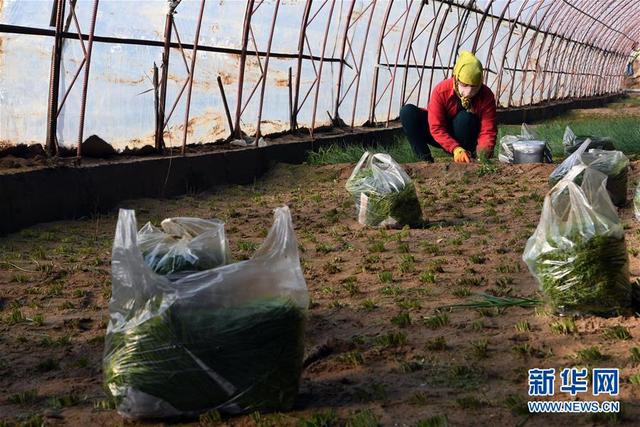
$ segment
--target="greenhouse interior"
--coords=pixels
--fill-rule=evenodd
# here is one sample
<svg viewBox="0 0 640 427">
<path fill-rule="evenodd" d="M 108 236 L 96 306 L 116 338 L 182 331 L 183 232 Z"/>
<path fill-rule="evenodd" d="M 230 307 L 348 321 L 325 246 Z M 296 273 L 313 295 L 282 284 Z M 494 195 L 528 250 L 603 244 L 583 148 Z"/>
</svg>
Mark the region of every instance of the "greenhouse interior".
<svg viewBox="0 0 640 427">
<path fill-rule="evenodd" d="M 570 426 L 640 425 L 640 2 L 625 0 L 0 0 L 0 426 L 390 426 Z"/>
</svg>

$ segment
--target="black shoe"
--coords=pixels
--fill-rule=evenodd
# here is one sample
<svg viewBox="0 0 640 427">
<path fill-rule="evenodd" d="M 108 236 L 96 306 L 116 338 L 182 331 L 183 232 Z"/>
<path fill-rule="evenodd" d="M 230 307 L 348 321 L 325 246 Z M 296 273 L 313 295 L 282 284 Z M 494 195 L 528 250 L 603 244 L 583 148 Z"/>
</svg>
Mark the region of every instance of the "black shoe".
<svg viewBox="0 0 640 427">
<path fill-rule="evenodd" d="M 428 147 L 427 147 L 425 152 L 421 155 L 423 161 L 430 163 L 434 163 L 435 162 Z"/>
</svg>

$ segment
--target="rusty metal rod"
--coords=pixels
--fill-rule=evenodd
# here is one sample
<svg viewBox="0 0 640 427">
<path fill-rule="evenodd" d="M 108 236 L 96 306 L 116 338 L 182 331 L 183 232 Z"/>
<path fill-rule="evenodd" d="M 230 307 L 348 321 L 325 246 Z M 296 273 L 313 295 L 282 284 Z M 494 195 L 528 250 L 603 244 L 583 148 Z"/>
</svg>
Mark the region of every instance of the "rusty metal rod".
<svg viewBox="0 0 640 427">
<path fill-rule="evenodd" d="M 415 35 L 420 18 L 425 5 L 425 3 L 421 2 L 417 13 L 413 21 L 410 31 L 409 35 L 406 49 L 403 56 L 406 61 L 408 65 L 411 60 L 411 56 L 414 56 L 414 60 L 417 64 L 417 60 L 413 54 L 413 42 L 416 40 Z M 406 88 L 409 70 L 409 67 L 404 67 L 403 79 L 402 83 L 401 104 L 404 105 L 406 101 Z M 395 65 L 398 67 L 399 63 Z"/>
<path fill-rule="evenodd" d="M 85 69 L 85 73 L 83 83 L 81 102 L 77 148 L 77 157 L 81 159 L 82 151 L 82 146 L 86 105 L 88 86 L 88 82 L 90 74 L 91 54 L 92 54 L 93 40 L 95 29 L 99 0 L 94 0 L 93 12 L 91 20 L 89 37 L 88 42 Z"/>
<path fill-rule="evenodd" d="M 518 24 L 521 15 L 525 9 L 529 2 L 529 0 L 524 0 L 521 5 L 517 12 L 516 16 L 511 24 L 510 29 L 508 36 L 504 45 L 505 46 L 504 50 L 500 64 L 498 78 L 496 85 L 495 96 L 496 101 L 498 105 L 501 105 L 500 102 L 501 95 L 503 94 L 502 85 L 504 71 L 505 65 L 507 62 L 507 58 L 510 52 L 515 46 L 510 47 L 511 40 L 515 29 Z M 508 99 L 506 107 L 510 107 L 509 103 L 510 99 Z M 516 62 L 519 53 L 518 51 L 516 54 Z"/>
<path fill-rule="evenodd" d="M 243 25 L 242 42 L 242 46 L 239 69 L 235 118 L 235 126 L 233 132 L 233 137 L 240 138 L 242 134 L 240 123 L 240 120 L 242 112 L 242 97 L 244 81 L 246 58 L 248 51 L 248 41 L 251 22 L 251 11 L 253 10 L 254 0 L 249 0 L 246 7 Z"/>
<path fill-rule="evenodd" d="M 335 0 L 332 0 L 326 25 L 321 54 L 321 58 L 319 63 L 318 72 L 316 80 L 316 88 L 312 110 L 312 120 L 310 130 L 310 136 L 313 140 L 314 136 L 314 131 L 316 119 L 317 107 L 319 96 L 320 89 L 322 81 L 322 72 L 324 63 L 323 58 L 325 54 L 325 51 L 329 34 L 329 30 L 331 25 L 331 21 L 335 5 Z"/>
<path fill-rule="evenodd" d="M 432 3 L 433 13 L 434 17 L 433 22 L 427 43 L 428 48 L 431 44 L 435 31 L 436 26 L 435 24 L 443 9 L 445 3 L 439 3 L 438 8 L 435 7 L 435 3 Z M 424 72 L 428 57 L 429 57 L 429 49 L 427 48 L 424 52 L 423 60 L 422 64 L 423 68 L 419 74 L 420 74 L 417 93 L 417 104 L 420 105 L 420 97 L 423 91 L 422 90 L 425 72 Z M 431 96 L 431 91 L 427 89 L 427 99 Z"/>
<path fill-rule="evenodd" d="M 434 48 L 431 56 L 432 58 L 432 66 L 436 66 L 436 59 L 440 57 L 440 62 L 442 65 L 443 61 L 439 54 L 438 48 L 440 45 L 440 41 L 445 25 L 447 21 L 447 15 L 451 10 L 451 5 L 449 5 L 446 10 L 444 17 L 441 21 L 439 26 L 437 26 L 436 36 L 434 42 Z M 431 94 L 432 92 L 434 80 L 434 73 L 432 72 L 429 79 L 429 86 L 428 93 Z M 449 73 L 443 73 L 443 78 L 447 78 Z M 488 60 L 483 63 L 489 66 L 489 62 Z M 434 26 L 435 31 L 436 26 Z M 488 51 L 491 52 L 491 49 Z M 486 80 L 486 73 L 485 78 Z"/>
<path fill-rule="evenodd" d="M 509 105 L 513 105 L 513 98 L 515 86 L 516 76 L 516 70 L 512 70 L 512 76 L 511 81 L 509 86 L 509 90 L 508 101 Z M 527 25 L 530 26 L 533 22 L 534 17 L 538 16 L 538 13 L 544 2 L 538 0 L 535 9 L 530 13 L 529 18 Z M 520 35 L 518 46 L 515 51 L 520 53 L 523 49 L 523 44 L 526 38 L 529 28 L 527 27 Z M 518 67 L 518 60 L 521 55 L 517 53 L 516 58 L 514 65 L 514 69 Z M 524 80 L 520 79 L 520 87 L 524 92 Z M 533 43 L 532 37 L 530 38 L 528 43 Z M 527 63 L 523 63 L 523 67 L 525 67 Z M 518 104 L 521 105 L 522 103 Z"/>
<path fill-rule="evenodd" d="M 50 21 L 49 26 L 52 27 L 56 27 L 57 25 L 57 21 L 59 2 L 61 0 L 53 0 L 52 8 L 50 17 Z"/>
<path fill-rule="evenodd" d="M 163 124 L 163 130 L 165 129 L 168 124 L 168 123 L 172 116 L 178 103 L 179 102 L 184 91 L 186 89 L 190 79 L 186 79 L 174 102 L 174 103 L 168 115 L 167 115 Z"/>
<path fill-rule="evenodd" d="M 71 82 L 66 90 L 62 100 L 60 103 L 59 108 L 58 106 L 57 116 L 59 116 L 71 91 L 74 86 L 76 81 L 86 62 L 86 57 L 84 57 L 75 74 L 71 81 Z"/>
<path fill-rule="evenodd" d="M 158 113 L 158 122 L 156 130 L 156 148 L 159 150 L 163 150 L 165 146 L 164 141 L 164 129 L 166 106 L 168 78 L 172 30 L 173 26 L 173 18 L 175 7 L 170 7 L 166 14 L 165 21 L 164 39 L 163 46 L 162 62 L 161 66 L 162 70 L 162 74 L 160 80 L 160 87 Z"/>
<path fill-rule="evenodd" d="M 153 77 L 154 99 L 154 125 L 155 133 L 154 131 L 155 149 L 160 150 L 161 146 L 159 143 L 160 138 L 159 131 L 159 125 L 160 121 L 159 114 L 159 71 L 157 66 L 154 61 L 153 68 Z"/>
<path fill-rule="evenodd" d="M 261 89 L 259 102 L 257 122 L 256 129 L 256 134 L 255 138 L 257 142 L 261 135 L 261 123 L 265 90 L 266 86 L 268 68 L 269 64 L 269 54 L 271 50 L 274 32 L 279 8 L 280 4 L 280 0 L 277 0 L 276 3 L 273 18 L 269 35 L 267 50 L 267 56 L 265 57 L 265 61 L 262 78 L 262 85 Z M 259 7 L 262 2 L 257 6 Z M 256 141 L 256 147 L 258 145 Z M 257 51 L 257 44 L 256 49 Z"/>
<path fill-rule="evenodd" d="M 348 32 L 350 28 L 350 23 L 352 15 L 356 0 L 352 0 L 349 7 L 346 19 L 346 23 L 342 39 L 340 55 L 341 60 L 338 71 L 338 79 L 337 85 L 335 106 L 334 113 L 334 117 L 337 121 L 339 117 L 340 95 L 342 87 L 342 83 L 344 70 L 344 60 L 346 52 L 347 43 L 348 37 Z"/>
<path fill-rule="evenodd" d="M 400 55 L 402 48 L 402 41 L 403 41 L 412 6 L 414 3 L 411 2 L 406 4 L 405 12 L 400 16 L 404 18 L 397 49 L 392 73 L 390 83 L 391 87 L 389 95 L 389 99 L 387 111 L 387 116 L 385 124 L 386 128 L 389 126 L 391 110 L 392 107 L 395 83 Z"/>
<path fill-rule="evenodd" d="M 360 78 L 362 74 L 362 65 L 364 58 L 364 54 L 366 50 L 367 46 L 367 41 L 369 38 L 369 32 L 371 29 L 371 22 L 376 8 L 377 2 L 376 0 L 373 0 L 373 4 L 371 10 L 369 14 L 369 19 L 367 22 L 367 28 L 364 34 L 364 40 L 362 43 L 362 49 L 360 52 L 360 58 L 358 62 L 357 72 L 354 78 L 356 85 L 354 90 L 353 101 L 353 108 L 351 111 L 351 127 L 352 129 L 355 122 L 356 113 L 356 109 L 358 108 L 358 92 L 360 89 Z M 346 98 L 348 89 L 343 96 Z"/>
<path fill-rule="evenodd" d="M 161 47 L 165 46 L 163 41 L 128 38 L 98 36 L 94 36 L 94 42 L 99 43 L 105 43 L 131 45 Z M 0 33 L 48 36 L 55 37 L 55 31 L 46 29 L 34 28 L 14 25 L 0 24 Z M 271 58 L 290 59 L 295 59 L 299 58 L 307 60 L 314 60 L 319 61 L 322 57 L 311 55 L 294 53 L 272 52 L 270 54 Z M 241 54 L 242 50 L 238 49 L 205 45 L 199 45 L 197 50 L 209 52 L 231 54 Z M 65 39 L 76 39 L 81 36 L 83 40 L 88 40 L 88 35 L 84 34 L 78 34 L 74 32 L 62 32 L 61 37 Z M 340 58 L 326 57 L 323 61 L 336 63 L 340 62 Z M 182 44 L 183 49 L 193 50 L 193 44 Z M 171 41 L 170 48 L 179 48 L 177 43 Z M 257 56 L 266 56 L 268 52 L 258 51 Z M 247 56 L 256 56 L 256 52 L 247 51 Z"/>
<path fill-rule="evenodd" d="M 289 111 L 289 131 L 293 130 L 293 112 L 292 85 L 292 67 L 289 67 L 288 72 L 288 89 Z"/>
<path fill-rule="evenodd" d="M 297 68 L 295 86 L 295 94 L 292 113 L 292 129 L 298 129 L 297 119 L 299 100 L 302 69 L 302 62 L 304 49 L 304 45 L 310 12 L 312 0 L 306 0 L 305 7 L 300 28 L 301 28 L 298 43 Z"/>
<path fill-rule="evenodd" d="M 186 155 L 186 143 L 188 131 L 190 107 L 193 83 L 195 75 L 195 69 L 200 31 L 206 0 L 202 0 L 198 18 L 198 22 L 194 39 L 190 70 L 189 79 L 189 83 L 187 95 L 184 128 L 182 146 L 182 155 Z"/>
<path fill-rule="evenodd" d="M 75 11 L 75 4 L 71 4 L 70 10 L 70 14 L 73 19 L 75 25 L 78 32 L 78 34 L 82 34 L 82 31 L 79 24 Z M 83 39 L 81 38 L 83 37 L 78 37 L 82 49 L 85 56 L 86 58 L 87 52 Z"/>
<path fill-rule="evenodd" d="M 378 42 L 376 58 L 376 64 L 380 63 L 385 35 L 386 29 L 388 22 L 391 10 L 393 6 L 393 0 L 390 0 L 385 11 L 383 19 L 382 26 Z M 379 74 L 379 67 L 375 67 L 374 70 L 372 88 L 372 94 L 370 102 L 369 121 L 370 124 L 373 125 L 375 121 L 375 108 L 376 104 L 377 90 Z"/>
<path fill-rule="evenodd" d="M 71 82 L 65 91 L 63 98 L 58 107 L 57 116 L 61 114 L 62 109 L 64 106 L 68 97 L 76 82 L 86 62 L 86 49 L 82 39 L 80 39 L 83 48 L 84 56 L 81 63 L 78 67 Z M 70 10 L 75 18 L 75 0 L 70 0 Z M 81 33 L 79 25 L 76 19 L 76 26 Z M 71 24 L 68 18 L 66 25 L 67 27 Z"/>
<path fill-rule="evenodd" d="M 172 21 L 172 25 L 175 33 L 179 51 L 180 51 L 185 67 L 186 72 L 188 73 L 189 71 L 189 65 L 187 61 L 186 55 L 180 38 L 179 32 L 175 23 L 175 21 Z"/>
<path fill-rule="evenodd" d="M 64 16 L 65 4 L 65 0 L 58 0 L 56 4 L 56 15 L 55 20 L 56 28 L 54 32 L 55 37 L 51 60 L 50 80 L 48 106 L 46 146 L 48 155 L 51 156 L 57 154 L 57 117 L 60 73 L 60 66 L 62 50 L 62 41 L 61 34 Z"/>
<path fill-rule="evenodd" d="M 229 107 L 227 101 L 221 77 L 218 74 L 217 79 L 217 80 L 220 92 L 228 123 L 230 133 L 232 133 L 234 129 Z"/>
</svg>

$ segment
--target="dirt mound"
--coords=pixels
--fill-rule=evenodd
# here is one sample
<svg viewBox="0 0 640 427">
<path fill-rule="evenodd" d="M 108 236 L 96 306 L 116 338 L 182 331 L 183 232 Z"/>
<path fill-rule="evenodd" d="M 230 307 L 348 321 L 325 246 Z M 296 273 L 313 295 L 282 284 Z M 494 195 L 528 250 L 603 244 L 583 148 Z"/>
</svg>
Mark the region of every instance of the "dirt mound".
<svg viewBox="0 0 640 427">
<path fill-rule="evenodd" d="M 83 157 L 96 158 L 108 158 L 116 154 L 116 150 L 108 143 L 96 135 L 92 135 L 84 141 L 81 146 L 81 149 Z"/>
<path fill-rule="evenodd" d="M 4 145 L 0 146 L 0 158 L 11 156 L 17 158 L 32 159 L 41 156 L 45 156 L 45 152 L 41 144 L 34 144 L 30 145 L 24 144 L 19 144 L 14 146 Z"/>
</svg>

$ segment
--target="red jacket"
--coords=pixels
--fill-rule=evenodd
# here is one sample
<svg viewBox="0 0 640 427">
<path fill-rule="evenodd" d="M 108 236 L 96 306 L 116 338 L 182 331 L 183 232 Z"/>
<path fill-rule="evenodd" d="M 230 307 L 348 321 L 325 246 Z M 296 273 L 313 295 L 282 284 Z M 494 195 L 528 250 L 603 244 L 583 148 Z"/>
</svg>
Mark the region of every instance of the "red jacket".
<svg viewBox="0 0 640 427">
<path fill-rule="evenodd" d="M 451 121 L 458 112 L 459 102 L 454 91 L 454 79 L 450 78 L 439 83 L 433 90 L 427 107 L 430 132 L 435 141 L 451 154 L 459 144 L 451 135 Z M 480 119 L 480 131 L 478 137 L 477 151 L 484 151 L 491 155 L 495 146 L 497 133 L 496 118 L 496 103 L 493 93 L 484 83 L 479 92 L 472 99 L 472 110 Z"/>
</svg>

